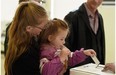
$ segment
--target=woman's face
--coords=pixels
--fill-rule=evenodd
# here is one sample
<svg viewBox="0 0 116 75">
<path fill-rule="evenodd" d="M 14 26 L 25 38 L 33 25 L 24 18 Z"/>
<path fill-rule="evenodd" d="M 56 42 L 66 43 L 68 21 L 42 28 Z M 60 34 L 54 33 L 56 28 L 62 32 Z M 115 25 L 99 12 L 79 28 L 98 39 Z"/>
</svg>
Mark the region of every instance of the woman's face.
<svg viewBox="0 0 116 75">
<path fill-rule="evenodd" d="M 35 35 L 39 35 L 42 30 L 45 29 L 48 22 L 48 20 L 43 20 L 45 21 L 42 21 L 40 25 L 36 26 L 34 26 L 32 31 Z"/>
<path fill-rule="evenodd" d="M 47 17 L 46 19 L 42 20 L 40 24 L 35 26 L 30 26 L 27 28 L 26 29 L 28 32 L 34 36 L 35 36 L 39 35 L 42 30 L 45 29 L 46 26 L 48 22 L 48 21 Z"/>
</svg>

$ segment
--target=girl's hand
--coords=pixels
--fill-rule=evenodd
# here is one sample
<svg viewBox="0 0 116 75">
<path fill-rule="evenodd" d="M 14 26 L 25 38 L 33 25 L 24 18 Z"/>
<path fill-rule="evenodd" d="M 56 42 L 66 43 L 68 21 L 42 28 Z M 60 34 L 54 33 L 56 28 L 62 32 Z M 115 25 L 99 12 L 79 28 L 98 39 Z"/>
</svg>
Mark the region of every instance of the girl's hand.
<svg viewBox="0 0 116 75">
<path fill-rule="evenodd" d="M 63 61 L 64 63 L 65 59 L 66 61 L 71 52 L 67 47 L 63 46 L 63 47 L 59 56 L 61 60 L 62 63 Z"/>
<path fill-rule="evenodd" d="M 96 53 L 93 49 L 87 49 L 89 50 L 85 50 L 83 51 L 85 55 L 89 56 L 93 56 L 97 54 Z"/>
</svg>

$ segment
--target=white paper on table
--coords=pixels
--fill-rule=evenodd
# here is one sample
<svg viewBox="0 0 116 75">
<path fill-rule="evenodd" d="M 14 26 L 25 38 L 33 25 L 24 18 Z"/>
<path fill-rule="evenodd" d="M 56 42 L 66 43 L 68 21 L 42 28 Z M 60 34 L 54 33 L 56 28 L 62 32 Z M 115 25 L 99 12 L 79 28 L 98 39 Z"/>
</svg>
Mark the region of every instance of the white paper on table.
<svg viewBox="0 0 116 75">
<path fill-rule="evenodd" d="M 103 72 L 102 71 L 104 67 L 104 65 L 99 65 L 96 69 L 96 64 L 90 63 L 88 64 L 77 67 L 71 69 L 72 73 L 75 71 L 77 71 L 76 74 L 72 74 L 75 75 L 80 75 L 79 73 L 82 72 L 84 74 L 80 74 L 83 75 L 114 75 L 114 73 L 109 71 Z"/>
</svg>

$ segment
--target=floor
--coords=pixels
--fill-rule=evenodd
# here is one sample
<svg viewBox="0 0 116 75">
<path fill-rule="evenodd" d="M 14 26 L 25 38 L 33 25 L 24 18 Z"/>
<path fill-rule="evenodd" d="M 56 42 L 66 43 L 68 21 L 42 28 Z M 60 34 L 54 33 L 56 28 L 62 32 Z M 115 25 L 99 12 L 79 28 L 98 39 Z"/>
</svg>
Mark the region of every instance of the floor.
<svg viewBox="0 0 116 75">
<path fill-rule="evenodd" d="M 3 54 L 1 54 L 1 75 L 5 75 L 4 66 L 4 59 L 5 59 Z"/>
</svg>

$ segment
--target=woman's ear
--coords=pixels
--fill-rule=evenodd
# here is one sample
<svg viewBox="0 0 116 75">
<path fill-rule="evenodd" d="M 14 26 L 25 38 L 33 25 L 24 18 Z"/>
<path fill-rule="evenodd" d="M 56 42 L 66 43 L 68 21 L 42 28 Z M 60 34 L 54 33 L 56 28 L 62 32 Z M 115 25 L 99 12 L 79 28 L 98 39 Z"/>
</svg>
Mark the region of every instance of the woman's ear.
<svg viewBox="0 0 116 75">
<path fill-rule="evenodd" d="M 27 26 L 26 29 L 27 32 L 29 32 L 33 29 L 32 28 L 31 26 Z"/>
</svg>

